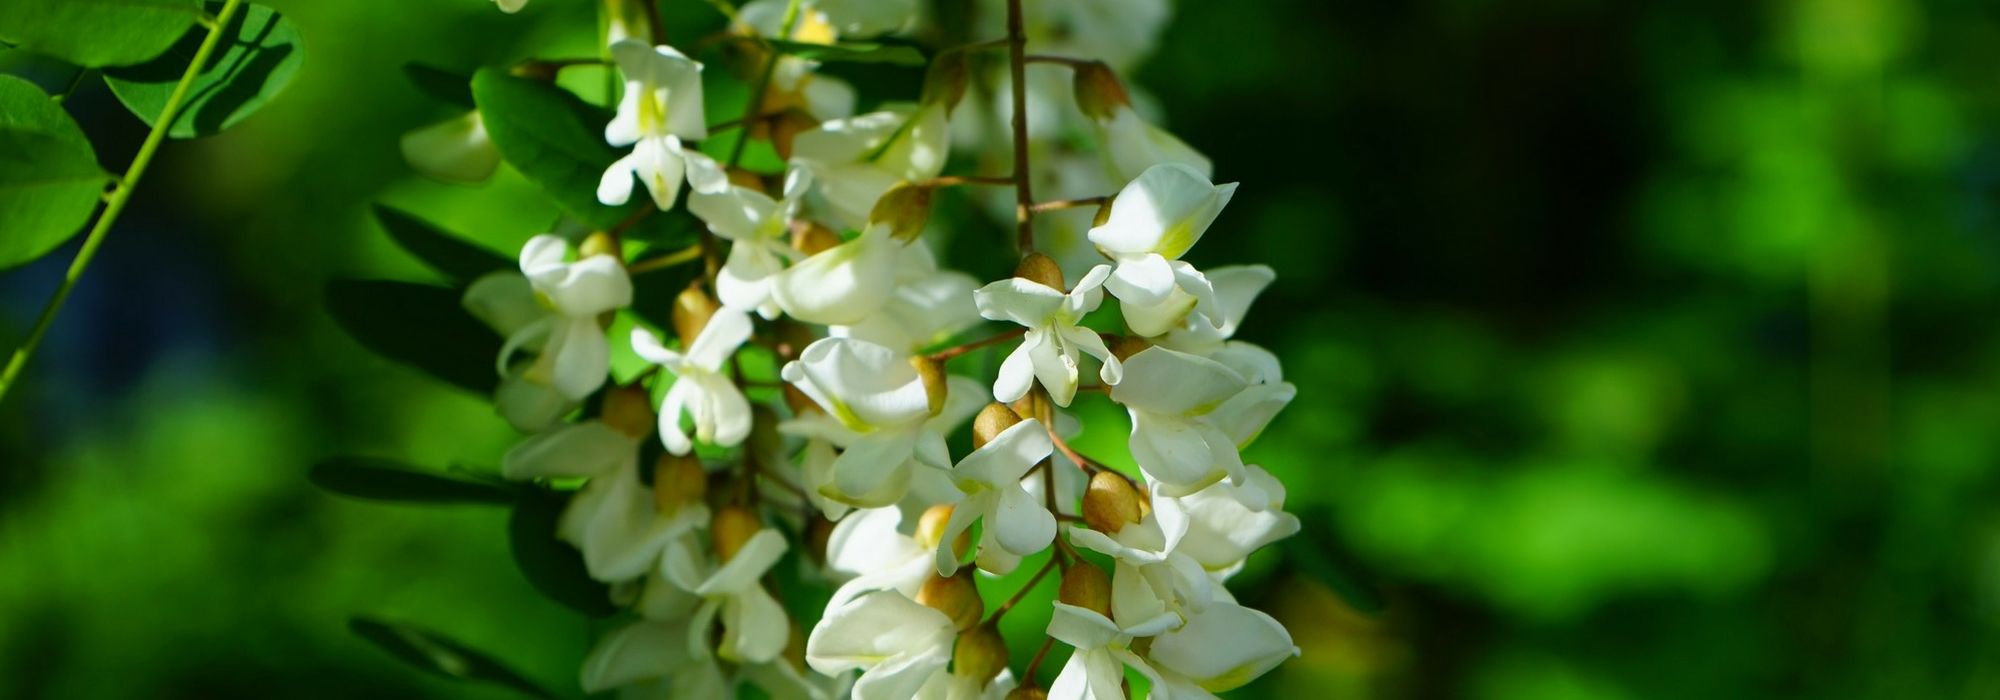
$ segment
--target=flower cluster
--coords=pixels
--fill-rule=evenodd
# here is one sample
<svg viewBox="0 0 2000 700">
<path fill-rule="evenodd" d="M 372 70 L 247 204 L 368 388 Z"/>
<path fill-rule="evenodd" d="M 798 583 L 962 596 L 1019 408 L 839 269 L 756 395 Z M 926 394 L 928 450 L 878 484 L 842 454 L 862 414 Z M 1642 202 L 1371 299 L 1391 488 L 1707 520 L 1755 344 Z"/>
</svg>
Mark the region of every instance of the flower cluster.
<svg viewBox="0 0 2000 700">
<path fill-rule="evenodd" d="M 632 697 L 727 697 L 746 682 L 777 698 L 1124 698 L 1127 668 L 1149 679 L 1152 698 L 1202 698 L 1246 683 L 1298 652 L 1274 618 L 1237 603 L 1224 584 L 1254 551 L 1299 530 L 1279 482 L 1240 453 L 1295 395 L 1274 354 L 1232 336 L 1273 273 L 1262 265 L 1199 268 L 1184 259 L 1224 212 L 1237 185 L 1212 183 L 1209 160 L 1141 117 L 1116 71 L 1141 56 L 1166 15 L 1159 2 L 1010 0 L 988 4 L 1007 15 L 997 38 L 935 53 L 918 103 L 853 115 L 854 91 L 795 48 L 911 30 L 923 22 L 913 1 L 758 0 L 733 12 L 728 42 L 750 53 L 751 107 L 740 121 L 715 127 L 704 121 L 703 66 L 612 0 L 608 55 L 624 86 L 602 137 L 622 154 L 601 175 L 595 195 L 606 206 L 626 204 L 641 187 L 653 213 L 684 209 L 707 228 L 684 259 L 704 268 L 673 301 L 671 323 L 609 331 L 636 301 L 632 276 L 665 266 L 631 259 L 615 228 L 581 238 L 538 235 L 520 252 L 520 270 L 489 274 L 466 289 L 464 306 L 503 336 L 498 411 L 528 437 L 504 457 L 504 477 L 571 491 L 556 530 L 630 616 L 595 643 L 581 673 L 583 689 Z M 941 266 L 926 234 L 932 197 L 945 187 L 984 191 L 1004 200 L 1019 235 L 1012 276 L 987 283 Z M 995 624 L 1022 596 L 990 588 L 1029 561 L 1061 582 L 1046 636 L 1072 650 L 1046 689 L 1037 685 L 1040 660 L 1016 666 Z M 757 171 L 699 147 L 724 128 L 770 142 L 784 169 Z M 1069 446 L 1079 431 L 1124 430 L 1134 472 L 1117 470 Z M 834 588 L 818 619 L 798 619 L 774 593 L 781 574 Z M 1010 177 L 944 174 L 956 146 L 974 162 L 1012 156 Z M 457 154 L 484 132 L 477 112 L 413 139 L 445 139 Z M 1070 409 L 1080 401 L 1109 401 L 1130 416 L 1125 425 L 1083 425 Z M 1050 150 L 1064 124 L 1095 137 L 1095 157 Z M 613 344 L 625 344 L 653 369 L 612 381 Z M 1031 193 L 1080 182 L 1102 189 L 1040 202 Z M 1004 92 L 967 97 L 967 85 L 987 70 Z M 1000 358 L 990 377 L 976 377 L 966 356 Z M 950 435 L 970 431 L 972 449 L 954 455 Z M 1011 600 L 988 614 L 981 589 Z M 1049 168 L 1093 172 L 1064 180 L 1030 166 Z M 1068 86 L 1051 91 L 1046 70 L 1067 74 Z M 439 172 L 491 172 L 484 160 Z M 1084 226 L 1066 241 L 1056 218 Z M 1079 59 L 1029 51 L 1098 51 Z M 510 13 L 526 0 L 495 0 Z"/>
</svg>

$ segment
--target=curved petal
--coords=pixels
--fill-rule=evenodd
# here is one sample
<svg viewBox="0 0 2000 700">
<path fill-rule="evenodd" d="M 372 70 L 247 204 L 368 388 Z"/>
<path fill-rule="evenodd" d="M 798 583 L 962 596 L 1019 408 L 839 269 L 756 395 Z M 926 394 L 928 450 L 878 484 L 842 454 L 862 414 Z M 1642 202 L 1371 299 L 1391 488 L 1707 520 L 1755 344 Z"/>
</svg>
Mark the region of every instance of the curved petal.
<svg viewBox="0 0 2000 700">
<path fill-rule="evenodd" d="M 986 525 L 993 533 L 1001 547 L 1011 553 L 1026 556 L 1040 551 L 1048 546 L 1056 534 L 1056 520 L 1041 501 L 1034 498 L 1018 485 L 1014 484 L 999 491 L 998 500 Z"/>
<path fill-rule="evenodd" d="M 503 336 L 511 336 L 522 328 L 545 316 L 548 312 L 535 301 L 533 288 L 525 276 L 511 271 L 496 271 L 481 276 L 466 288 L 461 305 L 471 314 Z"/>
<path fill-rule="evenodd" d="M 724 633 L 718 652 L 723 659 L 740 663 L 761 664 L 773 661 L 782 653 L 788 641 L 790 630 L 789 621 L 782 606 L 760 585 L 732 597 L 723 604 Z"/>
<path fill-rule="evenodd" d="M 1062 292 L 1036 282 L 1017 277 L 1010 277 L 985 285 L 974 292 L 974 301 L 981 315 L 990 320 L 1004 320 L 1031 328 L 1044 327 L 1062 306 L 1065 298 Z"/>
<path fill-rule="evenodd" d="M 1121 258 L 1117 266 L 1105 281 L 1104 287 L 1125 304 L 1143 306 L 1156 306 L 1166 302 L 1169 295 L 1177 286 L 1173 268 L 1167 259 L 1155 253 L 1144 253 Z"/>
<path fill-rule="evenodd" d="M 581 422 L 531 436 L 508 451 L 502 458 L 501 471 L 503 477 L 514 480 L 553 477 L 589 477 L 613 472 L 622 461 L 636 458 L 636 445 L 629 437 L 601 422 L 592 420 Z"/>
<path fill-rule="evenodd" d="M 1152 347 L 1130 356 L 1122 365 L 1123 380 L 1110 391 L 1112 400 L 1138 411 L 1178 416 L 1198 415 L 1215 409 L 1228 399 L 1243 391 L 1247 384 L 1241 377 L 1224 365 L 1209 359 L 1160 347 Z"/>
<path fill-rule="evenodd" d="M 1160 668 L 1196 681 L 1205 689 L 1219 691 L 1234 689 L 1256 678 L 1299 652 L 1285 628 L 1267 614 L 1232 603 L 1218 603 L 1189 618 L 1183 627 L 1157 636 L 1147 656 Z"/>
<path fill-rule="evenodd" d="M 734 241 L 744 241 L 759 238 L 766 221 L 778 213 L 779 204 L 763 193 L 747 187 L 731 186 L 725 191 L 713 194 L 698 192 L 690 194 L 687 204 L 688 211 L 706 223 L 710 231 L 720 237 Z"/>
<path fill-rule="evenodd" d="M 602 175 L 596 193 L 599 203 L 609 206 L 619 206 L 629 202 L 634 186 L 634 179 L 637 163 L 635 154 L 628 154 L 613 162 Z"/>
<path fill-rule="evenodd" d="M 806 322 L 833 325 L 845 325 L 859 322 L 880 309 L 892 291 L 898 245 L 884 228 L 874 228 L 858 238 L 813 255 L 774 277 L 772 290 L 774 298 L 787 314 Z"/>
<path fill-rule="evenodd" d="M 1044 335 L 1038 331 L 1030 331 L 1023 339 L 1004 359 L 998 371 L 993 388 L 993 395 L 996 401 L 1012 403 L 1024 397 L 1032 386 L 1035 377 L 1033 357 L 1037 347 L 1046 343 Z"/>
<path fill-rule="evenodd" d="M 694 339 L 685 357 L 690 363 L 712 372 L 719 371 L 728 358 L 752 335 L 752 323 L 745 310 L 723 307 L 715 312 Z"/>
<path fill-rule="evenodd" d="M 573 400 L 580 400 L 588 396 L 604 384 L 609 374 L 609 347 L 603 331 L 594 319 L 578 319 L 562 324 L 563 342 L 555 357 L 553 383 L 560 393 Z"/>
<path fill-rule="evenodd" d="M 788 546 L 783 536 L 775 529 L 765 527 L 746 541 L 738 552 L 697 587 L 694 591 L 697 595 L 709 596 L 726 594 L 740 595 L 761 587 L 760 580 L 783 555 Z"/>
<path fill-rule="evenodd" d="M 961 481 L 972 481 L 990 488 L 1018 488 L 1018 483 L 1027 472 L 1053 452 L 1053 445 L 1044 426 L 1039 420 L 1031 418 L 1020 421 L 1004 430 L 979 448 L 966 455 L 953 469 L 954 477 Z"/>
<path fill-rule="evenodd" d="M 599 693 L 645 680 L 663 677 L 694 661 L 687 653 L 684 626 L 643 620 L 621 627 L 603 636 L 593 647 L 585 659 L 581 673 L 581 686 L 586 693 Z"/>
</svg>

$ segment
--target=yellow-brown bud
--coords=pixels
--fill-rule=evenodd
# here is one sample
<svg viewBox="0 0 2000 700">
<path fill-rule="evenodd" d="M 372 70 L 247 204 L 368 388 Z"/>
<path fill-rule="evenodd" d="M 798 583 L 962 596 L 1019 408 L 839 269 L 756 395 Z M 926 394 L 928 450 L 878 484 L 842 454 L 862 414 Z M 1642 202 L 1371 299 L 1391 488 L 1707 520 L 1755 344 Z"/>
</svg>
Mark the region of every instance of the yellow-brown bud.
<svg viewBox="0 0 2000 700">
<path fill-rule="evenodd" d="M 1022 422 L 1022 418 L 1009 406 L 997 402 L 988 404 L 974 419 L 972 444 L 974 449 L 979 449 L 1010 427 Z"/>
<path fill-rule="evenodd" d="M 771 119 L 769 129 L 772 145 L 781 158 L 790 161 L 793 151 L 793 145 L 797 136 L 820 126 L 820 122 L 808 112 L 798 109 L 789 109 Z"/>
<path fill-rule="evenodd" d="M 1090 62 L 1073 65 L 1073 90 L 1075 102 L 1080 111 L 1094 119 L 1107 120 L 1112 118 L 1117 108 L 1128 106 L 1132 103 L 1122 83 L 1109 66 L 1101 62 Z"/>
<path fill-rule="evenodd" d="M 953 506 L 949 504 L 931 506 L 920 516 L 915 534 L 916 541 L 925 548 L 934 550 L 943 537 L 953 511 Z M 971 543 L 969 530 L 959 532 L 952 545 L 953 556 L 962 556 L 969 550 Z"/>
<path fill-rule="evenodd" d="M 1059 602 L 1097 612 L 1107 617 L 1111 616 L 1110 602 L 1111 584 L 1109 576 L 1098 566 L 1084 561 L 1073 566 L 1063 574 L 1058 595 Z"/>
<path fill-rule="evenodd" d="M 815 511 L 806 518 L 804 537 L 808 555 L 814 563 L 824 564 L 826 560 L 826 553 L 835 524 Z"/>
<path fill-rule="evenodd" d="M 691 347 L 694 340 L 712 317 L 720 308 L 719 304 L 700 287 L 692 285 L 685 289 L 676 297 L 671 319 L 674 330 L 684 348 Z"/>
<path fill-rule="evenodd" d="M 916 602 L 944 613 L 952 619 L 957 629 L 966 630 L 978 624 L 984 613 L 984 604 L 980 597 L 970 568 L 966 568 L 949 577 L 932 576 L 923 584 L 915 598 Z"/>
<path fill-rule="evenodd" d="M 794 249 L 808 256 L 814 255 L 840 245 L 843 241 L 838 233 L 822 225 L 808 221 L 798 220 L 791 224 L 791 244 Z"/>
<path fill-rule="evenodd" d="M 959 103 L 967 89 L 970 80 L 965 51 L 945 51 L 934 56 L 927 72 L 920 100 L 923 104 L 943 103 L 948 113 Z"/>
<path fill-rule="evenodd" d="M 1016 688 L 1005 696 L 1004 700 L 1047 700 L 1047 692 L 1041 688 L 1024 685 Z"/>
<path fill-rule="evenodd" d="M 672 513 L 687 504 L 700 502 L 705 498 L 707 490 L 707 472 L 696 455 L 675 455 L 669 452 L 663 454 L 655 463 L 653 477 L 653 489 L 656 507 L 661 513 Z"/>
<path fill-rule="evenodd" d="M 739 168 L 730 168 L 725 171 L 730 184 L 743 187 L 760 192 L 767 192 L 766 184 L 760 176 L 753 172 Z"/>
<path fill-rule="evenodd" d="M 926 394 L 930 414 L 934 416 L 939 414 L 945 406 L 948 395 L 948 384 L 946 372 L 941 364 L 924 355 L 914 355 L 909 358 L 909 363 L 919 376 Z"/>
<path fill-rule="evenodd" d="M 644 438 L 652 433 L 657 421 L 657 416 L 652 407 L 650 396 L 642 386 L 633 385 L 613 388 L 604 395 L 600 413 L 601 420 L 610 427 L 636 440 Z"/>
<path fill-rule="evenodd" d="M 712 526 L 713 543 L 718 562 L 726 563 L 741 549 L 748 540 L 762 529 L 762 522 L 754 512 L 741 506 L 733 506 L 719 509 L 714 516 Z"/>
<path fill-rule="evenodd" d="M 870 226 L 887 225 L 893 238 L 906 243 L 914 240 L 921 235 L 931 212 L 932 200 L 932 189 L 927 186 L 905 182 L 892 187 L 878 199 L 871 210 L 868 220 Z"/>
<path fill-rule="evenodd" d="M 601 255 L 606 255 L 616 258 L 621 258 L 621 251 L 616 240 L 608 234 L 601 232 L 589 234 L 582 242 L 579 248 L 579 256 L 583 258 Z"/>
<path fill-rule="evenodd" d="M 1136 336 L 1118 336 L 1108 344 L 1111 352 L 1122 362 L 1130 361 L 1131 357 L 1151 347 L 1151 343 L 1144 339 Z"/>
<path fill-rule="evenodd" d="M 1125 477 L 1111 471 L 1100 471 L 1091 478 L 1083 498 L 1082 513 L 1084 519 L 1091 528 L 1107 534 L 1115 534 L 1128 524 L 1137 524 L 1141 519 L 1141 497 Z"/>
<path fill-rule="evenodd" d="M 965 631 L 959 635 L 953 654 L 952 671 L 956 675 L 976 680 L 982 688 L 1007 668 L 1009 659 L 1008 649 L 1003 638 L 992 624 L 984 624 Z"/>
<path fill-rule="evenodd" d="M 1059 265 L 1051 257 L 1038 252 L 1028 254 L 1016 267 L 1015 276 L 1049 287 L 1058 291 L 1068 291 Z"/>
</svg>

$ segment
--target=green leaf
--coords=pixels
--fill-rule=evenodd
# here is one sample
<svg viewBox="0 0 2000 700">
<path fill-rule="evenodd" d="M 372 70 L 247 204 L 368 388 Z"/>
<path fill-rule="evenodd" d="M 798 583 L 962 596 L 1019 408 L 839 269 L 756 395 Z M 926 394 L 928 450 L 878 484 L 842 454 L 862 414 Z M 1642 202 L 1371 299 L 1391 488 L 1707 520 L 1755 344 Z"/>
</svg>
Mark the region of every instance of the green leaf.
<svg viewBox="0 0 2000 700">
<path fill-rule="evenodd" d="M 484 68 L 473 77 L 472 91 L 490 137 L 507 162 L 550 194 L 566 212 L 599 230 L 613 227 L 638 211 L 642 197 L 617 208 L 600 204 L 595 193 L 603 172 L 622 155 L 604 142 L 603 130 L 611 115 L 552 84 L 514 76 L 501 69 Z"/>
<path fill-rule="evenodd" d="M 91 144 L 71 117 L 36 85 L 12 76 L 0 75 L 0 268 L 11 267 L 41 257 L 74 235 L 89 218 L 111 177 L 98 166 Z"/>
<path fill-rule="evenodd" d="M 470 84 L 471 76 L 418 63 L 410 63 L 403 66 L 404 74 L 418 90 L 431 98 L 469 110 L 475 109 L 476 105 Z"/>
<path fill-rule="evenodd" d="M 418 669 L 448 678 L 497 684 L 535 698 L 551 698 L 555 696 L 489 655 L 432 631 L 410 625 L 367 617 L 356 617 L 349 621 L 349 630 Z"/>
<path fill-rule="evenodd" d="M 869 42 L 845 42 L 829 45 L 769 39 L 768 43 L 778 52 L 810 60 L 830 62 L 883 63 L 914 66 L 923 65 L 927 62 L 923 54 L 911 46 L 882 44 Z"/>
<path fill-rule="evenodd" d="M 404 249 L 455 283 L 464 285 L 489 272 L 516 269 L 516 262 L 495 252 L 464 240 L 412 215 L 388 206 L 377 204 L 374 208 L 375 216 L 388 234 Z"/>
<path fill-rule="evenodd" d="M 279 13 L 260 5 L 248 4 L 231 19 L 218 46 L 196 78 L 186 100 L 167 133 L 173 138 L 191 138 L 214 134 L 235 125 L 265 104 L 288 84 L 303 60 L 303 46 L 296 28 Z M 190 30 L 170 49 L 147 63 L 105 71 L 105 80 L 119 100 L 134 114 L 150 125 L 155 123 L 208 31 L 200 26 Z"/>
<path fill-rule="evenodd" d="M 398 502 L 493 504 L 510 504 L 517 498 L 516 489 L 507 485 L 466 480 L 418 470 L 407 465 L 384 459 L 348 456 L 329 459 L 313 466 L 307 476 L 313 484 L 327 491 L 363 499 Z"/>
<path fill-rule="evenodd" d="M 509 522 L 510 547 L 517 565 L 533 586 L 548 598 L 592 617 L 605 617 L 618 611 L 610 601 L 608 586 L 589 577 L 580 551 L 556 537 L 557 523 L 568 499 L 564 494 L 530 491 L 518 500 Z"/>
<path fill-rule="evenodd" d="M 369 350 L 426 372 L 441 380 L 481 394 L 491 394 L 499 380 L 494 365 L 502 340 L 462 309 L 459 291 L 434 285 L 382 280 L 333 280 L 326 286 L 325 299 L 328 310 L 343 329 Z"/>
<path fill-rule="evenodd" d="M 0 38 L 19 47 L 86 67 L 120 66 L 148 61 L 173 45 L 194 24 L 201 11 L 196 0 L 0 0 Z"/>
</svg>

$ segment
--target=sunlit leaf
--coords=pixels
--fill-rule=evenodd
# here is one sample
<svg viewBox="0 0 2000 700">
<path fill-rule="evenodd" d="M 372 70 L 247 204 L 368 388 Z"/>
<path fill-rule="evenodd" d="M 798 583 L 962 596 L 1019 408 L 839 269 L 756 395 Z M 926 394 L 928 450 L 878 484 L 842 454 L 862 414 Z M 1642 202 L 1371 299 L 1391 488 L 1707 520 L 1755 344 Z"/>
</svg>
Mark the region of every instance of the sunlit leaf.
<svg viewBox="0 0 2000 700">
<path fill-rule="evenodd" d="M 480 70 L 473 79 L 472 90 L 490 137 L 507 162 L 550 194 L 567 213 L 598 229 L 613 227 L 639 210 L 641 197 L 623 206 L 611 207 L 599 204 L 596 193 L 601 174 L 621 155 L 604 141 L 603 130 L 612 115 L 549 83 L 508 75 L 504 70 L 489 68 Z"/>
<path fill-rule="evenodd" d="M 424 371 L 444 381 L 481 394 L 490 394 L 499 381 L 494 364 L 502 342 L 493 332 L 462 309 L 459 291 L 434 285 L 384 280 L 333 280 L 327 285 L 325 295 L 326 306 L 337 322 L 360 343 L 376 353 Z"/>
<path fill-rule="evenodd" d="M 264 105 L 288 84 L 303 60 L 303 46 L 295 26 L 273 10 L 250 3 L 238 11 L 224 30 L 223 38 L 192 85 L 184 105 L 167 133 L 174 138 L 189 138 L 214 134 L 235 125 Z M 208 31 L 198 26 L 187 33 L 165 53 L 144 64 L 105 70 L 105 81 L 123 104 L 144 122 L 155 123 Z"/>
<path fill-rule="evenodd" d="M 12 267 L 42 256 L 75 234 L 87 221 L 110 178 L 98 165 L 91 145 L 71 117 L 35 85 L 15 77 L 0 75 L 0 268 Z"/>
<path fill-rule="evenodd" d="M 363 499 L 400 502 L 439 503 L 507 504 L 517 499 L 517 489 L 501 484 L 474 481 L 420 470 L 394 461 L 364 457 L 336 457 L 312 466 L 307 478 L 317 486 L 331 492 Z"/>
<path fill-rule="evenodd" d="M 510 547 L 517 565 L 535 588 L 554 601 L 593 617 L 607 616 L 617 611 L 610 601 L 608 586 L 589 577 L 580 551 L 556 538 L 557 524 L 567 499 L 563 494 L 528 492 L 518 500 L 509 522 Z"/>
<path fill-rule="evenodd" d="M 375 216 L 388 234 L 404 249 L 455 283 L 466 284 L 489 272 L 515 269 L 516 263 L 503 255 L 467 241 L 400 210 L 379 204 L 374 207 Z"/>
<path fill-rule="evenodd" d="M 770 39 L 769 43 L 778 52 L 810 60 L 832 62 L 886 63 L 912 66 L 925 64 L 926 60 L 922 53 L 910 46 L 884 44 L 868 42 L 844 42 L 830 45 Z"/>
<path fill-rule="evenodd" d="M 0 3 L 0 39 L 22 48 L 88 67 L 122 66 L 147 61 L 173 46 L 196 21 L 200 13 L 197 0 L 6 0 Z"/>
<path fill-rule="evenodd" d="M 448 678 L 497 684 L 535 698 L 551 698 L 555 696 L 489 655 L 432 631 L 406 624 L 365 617 L 355 617 L 348 622 L 351 631 L 418 669 Z"/>
</svg>

